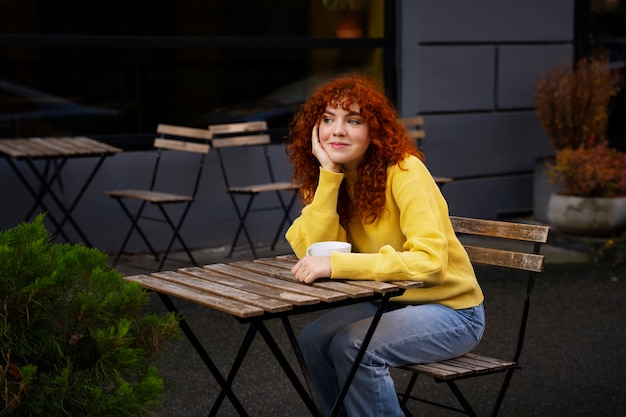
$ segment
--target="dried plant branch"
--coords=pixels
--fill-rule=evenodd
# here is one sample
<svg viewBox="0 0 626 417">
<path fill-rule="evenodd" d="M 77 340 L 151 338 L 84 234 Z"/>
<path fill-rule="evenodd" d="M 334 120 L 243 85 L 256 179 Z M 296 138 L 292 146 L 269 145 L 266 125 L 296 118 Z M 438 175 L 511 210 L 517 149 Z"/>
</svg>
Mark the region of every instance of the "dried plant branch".
<svg viewBox="0 0 626 417">
<path fill-rule="evenodd" d="M 538 80 L 535 90 L 535 104 L 537 114 L 546 133 L 557 151 L 569 147 L 576 149 L 582 147 L 587 148 L 607 141 L 607 130 L 610 98 L 618 92 L 620 82 L 618 77 L 612 74 L 606 61 L 598 58 L 586 58 L 579 61 L 573 68 L 569 65 L 554 68 Z"/>
</svg>

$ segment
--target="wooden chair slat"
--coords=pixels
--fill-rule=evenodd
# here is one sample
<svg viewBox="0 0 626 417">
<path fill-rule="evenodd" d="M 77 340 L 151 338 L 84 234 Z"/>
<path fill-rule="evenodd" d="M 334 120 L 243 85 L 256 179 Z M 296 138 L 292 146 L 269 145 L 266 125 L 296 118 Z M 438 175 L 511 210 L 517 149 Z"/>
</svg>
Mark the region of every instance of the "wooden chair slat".
<svg viewBox="0 0 626 417">
<path fill-rule="evenodd" d="M 548 237 L 549 227 L 547 226 L 508 222 L 480 219 L 474 219 L 451 216 L 450 218 L 456 233 L 467 234 L 518 240 L 541 243 L 546 243 Z"/>
<path fill-rule="evenodd" d="M 257 184 L 253 185 L 239 186 L 228 187 L 230 192 L 239 193 L 257 193 L 275 191 L 279 191 L 296 190 L 300 187 L 294 183 L 288 182 L 279 182 L 275 183 Z"/>
<path fill-rule="evenodd" d="M 179 140 L 163 138 L 155 138 L 154 142 L 153 144 L 155 148 L 159 148 L 173 150 L 192 152 L 203 154 L 208 154 L 210 150 L 210 145 L 206 144 L 192 142 Z"/>
<path fill-rule="evenodd" d="M 136 233 L 155 258 L 160 259 L 158 270 L 162 268 L 173 246 L 168 246 L 161 257 L 149 242 L 147 235 L 143 229 L 143 225 L 152 222 L 166 223 L 170 228 L 173 236 L 172 241 L 177 240 L 183 247 L 192 264 L 196 264 L 194 257 L 184 241 L 180 232 L 188 211 L 195 200 L 203 174 L 204 162 L 211 148 L 210 141 L 212 134 L 209 130 L 164 124 L 158 124 L 157 129 L 158 136 L 154 141 L 153 163 L 151 177 L 145 188 L 139 189 L 110 190 L 104 192 L 118 202 L 131 223 L 130 229 L 121 245 L 113 264 L 117 263 L 124 252 L 131 236 Z M 178 167 L 174 173 L 166 172 L 172 168 L 172 162 L 180 157 L 184 157 L 184 175 Z M 149 210 L 144 212 L 145 201 L 158 206 L 159 211 Z M 143 203 L 131 206 L 127 205 L 127 199 L 139 200 Z"/>
<path fill-rule="evenodd" d="M 229 123 L 212 125 L 208 128 L 215 134 L 226 134 L 248 132 L 255 132 L 267 130 L 267 121 L 254 121 L 253 122 L 249 122 Z"/>
<path fill-rule="evenodd" d="M 227 256 L 231 255 L 240 238 L 245 238 L 252 252 L 254 258 L 257 258 L 255 246 L 247 225 L 249 213 L 263 211 L 278 211 L 282 213 L 282 220 L 279 224 L 271 247 L 275 246 L 284 226 L 289 225 L 292 220 L 291 210 L 297 198 L 299 186 L 282 180 L 274 174 L 272 151 L 273 145 L 265 121 L 251 122 L 231 123 L 211 125 L 207 127 L 213 134 L 212 146 L 216 149 L 224 183 L 234 208 L 238 214 L 239 222 L 236 233 Z M 247 179 L 241 177 L 241 160 L 237 147 L 248 147 L 249 154 L 255 156 L 259 159 L 246 170 Z M 263 193 L 271 193 L 263 200 L 257 198 Z"/>
<path fill-rule="evenodd" d="M 504 250 L 490 248 L 478 247 L 470 245 L 464 245 L 465 248 L 472 262 L 479 264 L 496 266 L 537 272 L 543 271 L 544 256 L 540 255 Z"/>
<path fill-rule="evenodd" d="M 260 134 L 258 135 L 252 135 L 238 136 L 218 138 L 214 138 L 213 143 L 214 148 L 222 148 L 242 146 L 247 146 L 268 144 L 272 141 L 268 134 Z"/>
<path fill-rule="evenodd" d="M 213 132 L 207 129 L 192 128 L 184 126 L 171 125 L 165 124 L 159 124 L 157 127 L 157 133 L 165 135 L 168 135 L 180 137 L 187 137 L 199 139 L 209 141 L 213 136 Z"/>
<path fill-rule="evenodd" d="M 517 358 L 520 356 L 528 312 L 529 299 L 536 274 L 543 270 L 544 256 L 539 253 L 542 244 L 547 242 L 549 227 L 522 223 L 455 217 L 451 217 L 451 222 L 456 233 L 460 235 L 469 235 L 477 237 L 481 245 L 464 243 L 464 246 L 472 263 L 525 271 L 527 283 L 517 339 L 515 340 L 513 360 L 504 359 L 472 353 L 468 353 L 459 357 L 434 363 L 422 364 L 410 364 L 400 367 L 400 369 L 434 378 L 439 381 L 446 381 L 463 407 L 465 414 L 472 415 L 476 414 L 454 380 L 504 372 L 508 373 L 501 383 L 492 415 L 496 415 L 507 388 L 511 372 L 518 368 Z M 450 409 L 449 405 L 417 398 L 412 395 L 415 374 L 403 393 L 399 393 L 404 409 L 409 399 L 422 400 L 434 405 Z M 508 246 L 521 247 L 519 250 L 495 248 L 492 240 L 504 241 Z"/>
<path fill-rule="evenodd" d="M 107 195 L 119 198 L 128 198 L 132 199 L 143 200 L 154 203 L 183 202 L 193 201 L 193 197 L 190 196 L 161 192 L 146 190 L 132 190 L 111 190 L 103 192 Z"/>
</svg>

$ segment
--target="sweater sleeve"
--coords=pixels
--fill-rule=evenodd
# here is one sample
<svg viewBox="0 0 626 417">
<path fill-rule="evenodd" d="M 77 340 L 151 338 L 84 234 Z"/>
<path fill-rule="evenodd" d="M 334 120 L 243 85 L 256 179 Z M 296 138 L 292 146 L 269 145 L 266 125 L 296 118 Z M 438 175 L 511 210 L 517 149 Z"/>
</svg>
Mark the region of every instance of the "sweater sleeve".
<svg viewBox="0 0 626 417">
<path fill-rule="evenodd" d="M 296 218 L 286 233 L 286 238 L 298 258 L 305 257 L 306 249 L 313 243 L 323 241 L 346 241 L 346 233 L 344 229 L 339 223 L 339 217 L 337 212 L 338 192 L 345 174 L 332 172 L 320 168 L 319 182 L 312 202 L 303 209 L 301 215 Z"/>
</svg>

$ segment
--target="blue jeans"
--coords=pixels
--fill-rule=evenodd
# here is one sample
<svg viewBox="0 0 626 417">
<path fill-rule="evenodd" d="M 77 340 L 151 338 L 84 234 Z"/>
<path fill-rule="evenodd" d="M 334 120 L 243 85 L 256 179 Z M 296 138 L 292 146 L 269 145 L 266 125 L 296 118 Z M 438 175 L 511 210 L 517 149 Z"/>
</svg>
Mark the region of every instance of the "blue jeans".
<svg viewBox="0 0 626 417">
<path fill-rule="evenodd" d="M 455 310 L 438 304 L 408 305 L 390 303 L 389 307 L 382 317 L 364 356 L 346 397 L 341 415 L 358 417 L 375 416 L 403 416 L 389 368 L 411 363 L 426 363 L 453 358 L 468 352 L 480 342 L 484 328 L 484 314 L 483 305 L 467 309 Z M 329 414 L 353 363 L 365 333 L 379 304 L 373 303 L 362 303 L 332 310 L 306 326 L 299 337 L 299 343 L 325 415 Z"/>
</svg>

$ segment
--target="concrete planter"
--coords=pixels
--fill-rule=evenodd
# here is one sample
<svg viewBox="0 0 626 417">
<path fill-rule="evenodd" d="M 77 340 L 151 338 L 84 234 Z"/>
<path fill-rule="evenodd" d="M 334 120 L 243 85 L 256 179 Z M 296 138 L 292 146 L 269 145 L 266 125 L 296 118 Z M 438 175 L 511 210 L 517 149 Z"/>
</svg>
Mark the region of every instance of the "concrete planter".
<svg viewBox="0 0 626 417">
<path fill-rule="evenodd" d="M 549 200 L 552 193 L 563 191 L 563 185 L 559 183 L 552 183 L 549 178 L 547 164 L 550 163 L 554 164 L 555 160 L 554 156 L 537 157 L 534 162 L 533 205 L 533 214 L 535 219 L 542 222 L 548 222 L 547 213 Z"/>
<path fill-rule="evenodd" d="M 568 196 L 556 192 L 551 194 L 548 204 L 547 216 L 549 223 L 562 232 L 576 235 L 594 237 L 608 236 L 626 228 L 626 196 L 610 198 Z"/>
</svg>

